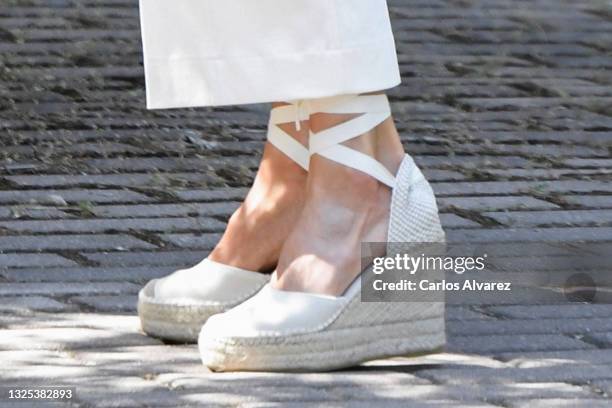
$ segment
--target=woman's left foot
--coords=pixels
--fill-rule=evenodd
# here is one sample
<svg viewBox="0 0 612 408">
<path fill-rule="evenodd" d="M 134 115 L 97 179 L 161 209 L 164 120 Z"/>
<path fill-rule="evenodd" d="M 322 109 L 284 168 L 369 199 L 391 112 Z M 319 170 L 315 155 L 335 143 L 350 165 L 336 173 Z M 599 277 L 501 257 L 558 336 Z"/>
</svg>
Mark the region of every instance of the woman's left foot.
<svg viewBox="0 0 612 408">
<path fill-rule="evenodd" d="M 163 278 L 150 281 L 139 293 L 138 311 L 143 331 L 152 336 L 175 341 L 194 342 L 204 322 L 212 315 L 230 309 L 257 293 L 269 280 L 269 274 L 261 273 L 273 270 L 277 263 L 282 244 L 299 216 L 302 205 L 306 181 L 309 153 L 304 144 L 308 134 L 308 124 L 305 120 L 297 127 L 296 120 L 301 119 L 299 105 L 288 104 L 274 104 L 270 117 L 268 140 L 255 181 L 244 202 L 231 218 L 222 239 L 208 257 L 193 267 L 176 271 Z"/>
<path fill-rule="evenodd" d="M 203 363 L 214 371 L 326 371 L 355 365 L 365 361 L 395 356 L 421 355 L 439 350 L 445 343 L 444 303 L 439 301 L 402 303 L 398 302 L 361 302 L 361 279 L 355 279 L 339 297 L 295 291 L 280 290 L 268 284 L 256 295 L 233 309 L 210 318 L 200 331 L 199 348 Z M 433 193 L 410 158 L 406 156 L 398 174 L 398 185 L 393 191 L 389 231 L 384 241 L 401 242 L 410 241 L 417 237 L 421 241 L 441 242 L 444 236 L 437 215 Z M 299 276 L 316 276 L 305 273 Z"/>
</svg>

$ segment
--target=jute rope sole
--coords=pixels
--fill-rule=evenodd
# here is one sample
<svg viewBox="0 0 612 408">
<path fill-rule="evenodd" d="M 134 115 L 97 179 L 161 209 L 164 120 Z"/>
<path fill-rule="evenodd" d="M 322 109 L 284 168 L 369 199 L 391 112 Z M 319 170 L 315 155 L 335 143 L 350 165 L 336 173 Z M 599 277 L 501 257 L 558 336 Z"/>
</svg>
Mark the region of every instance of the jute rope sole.
<svg viewBox="0 0 612 408">
<path fill-rule="evenodd" d="M 258 371 L 326 371 L 348 367 L 372 360 L 397 356 L 409 356 L 437 352 L 445 345 L 444 322 L 443 316 L 405 322 L 327 330 L 322 332 L 302 335 L 263 338 L 259 337 L 257 342 L 253 342 L 248 339 L 226 339 L 221 342 L 210 341 L 205 338 L 199 340 L 203 363 L 214 371 L 231 371 L 235 370 Z"/>
<path fill-rule="evenodd" d="M 142 330 L 147 334 L 153 337 L 177 342 L 196 343 L 200 329 L 209 317 L 215 314 L 223 312 L 225 308 L 210 306 L 172 305 L 165 305 L 152 302 L 145 297 L 139 295 L 138 308 Z"/>
</svg>

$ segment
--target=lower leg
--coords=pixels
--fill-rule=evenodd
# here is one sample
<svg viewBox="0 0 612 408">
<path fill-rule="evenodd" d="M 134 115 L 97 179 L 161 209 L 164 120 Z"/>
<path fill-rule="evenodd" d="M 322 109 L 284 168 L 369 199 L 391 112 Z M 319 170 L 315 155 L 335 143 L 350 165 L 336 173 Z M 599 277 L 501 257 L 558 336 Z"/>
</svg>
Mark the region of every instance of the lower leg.
<svg viewBox="0 0 612 408">
<path fill-rule="evenodd" d="M 295 162 L 267 141 L 265 146 L 261 162 L 253 184 L 243 203 L 232 215 L 222 238 L 209 256 L 211 260 L 248 270 L 265 272 L 271 270 L 276 266 L 282 245 L 299 215 L 304 201 L 307 172 Z M 308 122 L 302 122 L 299 132 L 293 122 L 279 125 L 283 131 L 307 147 Z M 284 103 L 273 104 L 273 108 L 285 105 Z"/>
</svg>

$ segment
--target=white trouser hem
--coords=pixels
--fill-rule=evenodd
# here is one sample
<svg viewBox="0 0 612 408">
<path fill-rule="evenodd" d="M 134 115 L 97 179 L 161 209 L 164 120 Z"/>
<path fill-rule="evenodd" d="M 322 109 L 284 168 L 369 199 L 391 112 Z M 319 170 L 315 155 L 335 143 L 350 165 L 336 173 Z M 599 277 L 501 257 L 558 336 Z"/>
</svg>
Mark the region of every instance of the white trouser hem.
<svg viewBox="0 0 612 408">
<path fill-rule="evenodd" d="M 222 58 L 218 59 L 194 57 L 166 58 L 147 58 L 145 64 L 147 99 L 147 109 L 156 109 L 232 105 L 320 98 L 349 94 L 356 94 L 384 90 L 399 85 L 401 80 L 394 43 L 390 40 L 387 45 L 378 43 L 351 49 L 343 50 L 268 56 L 257 58 Z M 273 84 L 269 78 L 274 78 Z"/>
</svg>

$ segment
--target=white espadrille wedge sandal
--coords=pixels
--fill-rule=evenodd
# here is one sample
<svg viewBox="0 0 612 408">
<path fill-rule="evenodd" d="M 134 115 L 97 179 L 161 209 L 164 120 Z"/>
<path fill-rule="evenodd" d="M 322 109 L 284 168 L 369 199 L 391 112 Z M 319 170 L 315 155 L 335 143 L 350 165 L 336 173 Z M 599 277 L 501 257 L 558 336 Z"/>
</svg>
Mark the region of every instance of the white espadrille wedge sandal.
<svg viewBox="0 0 612 408">
<path fill-rule="evenodd" d="M 248 370 L 253 371 L 325 371 L 350 366 L 373 359 L 427 353 L 441 348 L 445 343 L 444 303 L 440 301 L 430 302 L 361 302 L 361 275 L 339 297 L 278 290 L 268 284 L 252 298 L 225 313 L 214 316 L 204 325 L 199 337 L 199 347 L 203 363 L 214 371 Z M 405 156 L 397 174 L 393 176 L 384 166 L 368 156 L 339 144 L 372 129 L 390 116 L 389 102 L 384 95 L 332 98 L 311 104 L 311 112 L 318 112 L 362 115 L 342 124 L 310 137 L 311 154 L 316 153 L 371 175 L 392 188 L 388 241 L 405 243 L 444 242 L 445 236 L 440 224 L 436 202 L 432 189 L 410 156 Z M 387 245 L 388 255 L 393 255 L 395 245 Z"/>
<path fill-rule="evenodd" d="M 239 304 L 255 294 L 269 281 L 269 275 L 246 270 L 205 259 L 192 268 L 176 271 L 163 278 L 150 281 L 139 293 L 138 302 L 138 309 L 142 330 L 149 335 L 168 340 L 182 342 L 195 342 L 202 326 L 211 315 L 223 312 Z M 284 132 L 279 125 L 286 123 L 299 123 L 309 117 L 296 102 L 272 109 L 268 129 L 268 141 L 278 149 L 308 171 L 310 153 L 303 145 Z"/>
</svg>

